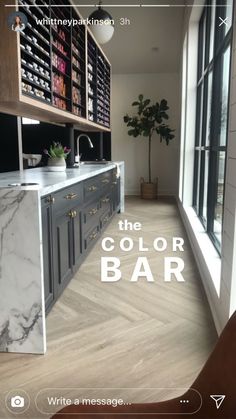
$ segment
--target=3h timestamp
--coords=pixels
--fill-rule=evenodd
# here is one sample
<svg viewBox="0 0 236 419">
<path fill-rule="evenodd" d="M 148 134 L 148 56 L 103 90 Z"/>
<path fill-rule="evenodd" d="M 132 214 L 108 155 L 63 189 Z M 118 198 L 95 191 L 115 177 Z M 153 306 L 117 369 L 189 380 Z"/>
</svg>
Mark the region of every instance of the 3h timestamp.
<svg viewBox="0 0 236 419">
<path fill-rule="evenodd" d="M 126 17 L 123 17 L 119 19 L 119 22 L 121 26 L 127 26 L 131 25 L 131 21 L 130 19 Z"/>
</svg>

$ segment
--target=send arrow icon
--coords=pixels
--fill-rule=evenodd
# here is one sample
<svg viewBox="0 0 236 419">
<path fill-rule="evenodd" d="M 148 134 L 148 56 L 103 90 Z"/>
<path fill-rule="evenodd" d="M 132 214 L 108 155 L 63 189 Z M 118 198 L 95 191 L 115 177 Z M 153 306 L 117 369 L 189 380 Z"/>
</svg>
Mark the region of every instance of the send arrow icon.
<svg viewBox="0 0 236 419">
<path fill-rule="evenodd" d="M 216 408 L 219 409 L 224 400 L 226 396 L 224 395 L 210 395 L 210 397 L 214 400 L 216 404 Z"/>
</svg>

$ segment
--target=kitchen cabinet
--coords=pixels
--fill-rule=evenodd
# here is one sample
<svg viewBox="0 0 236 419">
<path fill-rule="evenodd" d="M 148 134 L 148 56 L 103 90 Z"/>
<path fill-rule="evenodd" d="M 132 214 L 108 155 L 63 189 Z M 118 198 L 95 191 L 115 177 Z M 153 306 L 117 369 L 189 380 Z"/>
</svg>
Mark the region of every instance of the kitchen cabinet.
<svg viewBox="0 0 236 419">
<path fill-rule="evenodd" d="M 116 170 L 113 170 L 112 173 L 112 189 L 111 187 L 112 195 L 112 211 L 114 212 L 118 212 L 120 208 L 120 178 L 117 178 L 116 174 Z"/>
<path fill-rule="evenodd" d="M 83 246 L 85 254 L 86 254 L 87 251 L 90 250 L 93 245 L 94 244 L 95 244 L 97 237 L 98 239 L 100 229 L 99 222 L 96 222 L 88 232 L 85 232 L 84 236 L 83 234 Z"/>
<path fill-rule="evenodd" d="M 83 187 L 82 183 L 79 183 L 66 188 L 54 193 L 53 197 L 52 214 L 53 249 L 54 281 L 54 298 L 58 298 L 72 277 L 75 270 L 80 265 L 81 247 L 81 211 L 83 203 Z"/>
<path fill-rule="evenodd" d="M 56 279 L 55 283 L 56 293 L 56 297 L 58 297 L 69 282 L 73 274 L 79 266 L 81 262 L 82 251 L 81 238 L 81 210 L 80 205 L 74 208 L 55 216 L 53 231 L 54 267 L 54 275 Z"/>
<path fill-rule="evenodd" d="M 101 230 L 103 230 L 109 221 L 112 214 L 111 211 L 111 209 L 108 209 L 100 218 L 100 226 Z"/>
<path fill-rule="evenodd" d="M 100 233 L 111 218 L 113 212 L 112 209 L 111 190 L 112 182 L 112 170 L 107 171 L 100 175 L 92 178 L 84 182 L 84 202 L 86 206 L 83 209 L 83 247 L 84 253 L 88 251 L 96 241 Z"/>
<path fill-rule="evenodd" d="M 72 254 L 72 259 L 73 273 L 77 270 L 80 265 L 82 261 L 82 216 L 81 207 L 75 207 L 75 208 L 72 212 L 74 211 L 74 217 L 72 214 L 71 223 L 71 234 Z"/>
<path fill-rule="evenodd" d="M 92 202 L 83 209 L 83 213 L 82 217 L 83 221 L 83 231 L 85 232 L 92 228 L 97 222 L 99 213 L 100 211 L 100 200 L 94 200 L 96 201 Z"/>
<path fill-rule="evenodd" d="M 67 285 L 99 237 L 101 233 L 108 224 L 112 217 L 119 209 L 119 179 L 116 178 L 116 170 L 109 170 L 101 174 L 75 184 L 46 197 L 42 198 L 43 251 L 44 263 L 45 299 L 46 311 L 48 312 Z"/>
<path fill-rule="evenodd" d="M 83 274 L 87 269 L 87 256 L 94 244 L 99 251 L 101 238 L 107 236 L 112 232 L 105 230 L 111 220 L 113 230 L 117 225 L 118 217 L 111 218 L 115 213 L 112 209 L 112 171 L 117 168 L 120 173 L 121 181 L 120 212 L 124 213 L 124 162 L 113 163 L 104 164 L 83 165 L 78 169 L 68 169 L 61 173 L 50 172 L 46 167 L 0 174 L 1 203 L 4 208 L 4 217 L 0 217 L 0 228 L 4 237 L 2 245 L 4 256 L 1 261 L 4 277 L 0 284 L 0 296 L 9 295 L 9 298 L 4 300 L 2 306 L 2 315 L 0 319 L 0 328 L 4 329 L 7 318 L 8 322 L 9 336 L 15 336 L 16 332 L 24 337 L 19 346 L 19 341 L 12 342 L 3 334 L 1 342 L 1 350 L 6 353 L 15 352 L 38 354 L 46 353 L 46 346 L 47 336 L 45 316 L 45 305 L 48 314 L 58 297 L 57 283 L 60 279 L 54 275 L 59 268 L 55 266 L 55 249 L 54 236 L 58 226 L 61 231 L 69 232 L 69 239 L 66 246 L 71 247 L 70 254 L 72 261 L 70 265 L 70 275 L 64 275 L 64 281 L 69 281 L 71 277 L 82 286 Z M 88 202 L 84 202 L 84 187 L 89 179 L 95 181 L 98 187 L 93 199 L 89 198 Z M 67 211 L 76 211 L 76 215 L 71 213 L 69 219 L 69 228 L 64 228 Z M 32 333 L 25 335 L 25 326 L 22 320 L 26 319 Z M 10 237 L 14 238 L 14 253 L 9 245 Z M 110 202 L 100 202 L 110 195 Z M 78 272 L 74 275 L 81 262 L 86 264 L 79 268 Z"/>
<path fill-rule="evenodd" d="M 54 294 L 54 298 L 58 297 L 68 283 L 71 277 L 73 272 L 72 257 L 72 242 L 71 244 L 72 234 L 71 216 L 72 210 L 67 213 L 63 213 L 56 215 L 53 221 L 53 255 L 54 279 L 54 288 L 55 292 Z"/>
</svg>

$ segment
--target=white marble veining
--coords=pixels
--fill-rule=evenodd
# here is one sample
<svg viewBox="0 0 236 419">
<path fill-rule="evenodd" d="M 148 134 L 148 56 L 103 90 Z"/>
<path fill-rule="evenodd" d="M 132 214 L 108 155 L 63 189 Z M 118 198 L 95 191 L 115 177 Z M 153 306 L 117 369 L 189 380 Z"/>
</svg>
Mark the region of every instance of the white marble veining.
<svg viewBox="0 0 236 419">
<path fill-rule="evenodd" d="M 40 353 L 44 353 L 46 349 L 45 328 L 44 298 L 43 289 L 41 218 L 40 197 L 38 191 L 23 191 L 7 188 L 9 189 L 0 189 L 0 309 L 0 351 L 7 352 Z"/>
<path fill-rule="evenodd" d="M 13 352 L 43 354 L 46 350 L 46 338 L 44 296 L 43 260 L 41 213 L 41 197 L 50 193 L 104 172 L 118 166 L 117 173 L 120 177 L 121 184 L 120 201 L 120 211 L 124 212 L 124 162 L 111 163 L 113 164 L 86 166 L 82 166 L 78 169 L 69 169 L 61 173 L 48 172 L 45 168 L 26 170 L 22 172 L 12 172 L 0 174 L 0 352 Z M 19 184 L 22 183 L 34 183 L 38 185 L 22 186 L 8 186 L 12 184 Z"/>
<path fill-rule="evenodd" d="M 113 162 L 115 163 L 104 164 L 86 165 L 82 165 L 78 168 L 74 168 L 68 169 L 64 172 L 48 172 L 47 167 L 41 168 L 28 169 L 21 172 L 19 171 L 3 173 L 0 174 L 0 188 L 4 188 L 9 187 L 10 184 L 27 183 L 35 183 L 39 185 L 33 185 L 26 187 L 20 188 L 18 189 L 36 190 L 38 189 L 41 196 L 49 194 L 78 182 L 82 181 L 90 177 L 98 175 L 119 165 L 121 168 L 124 164 L 124 162 Z"/>
</svg>

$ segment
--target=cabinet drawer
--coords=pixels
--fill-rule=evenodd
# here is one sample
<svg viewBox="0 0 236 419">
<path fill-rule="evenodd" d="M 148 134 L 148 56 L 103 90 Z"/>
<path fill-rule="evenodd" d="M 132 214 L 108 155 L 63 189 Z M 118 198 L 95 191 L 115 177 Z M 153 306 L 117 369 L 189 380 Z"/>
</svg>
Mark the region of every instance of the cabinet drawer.
<svg viewBox="0 0 236 419">
<path fill-rule="evenodd" d="M 101 211 L 102 213 L 108 209 L 110 209 L 111 205 L 111 194 L 109 193 L 105 194 L 107 195 L 103 195 L 100 201 L 101 205 Z"/>
<path fill-rule="evenodd" d="M 98 177 L 94 177 L 84 181 L 84 202 L 86 203 L 92 200 L 94 200 L 99 196 L 100 192 Z"/>
<path fill-rule="evenodd" d="M 90 229 L 88 233 L 85 234 L 84 239 L 84 247 L 85 251 L 94 243 L 95 243 L 99 235 L 100 228 L 99 223 L 98 224 L 91 229 Z"/>
<path fill-rule="evenodd" d="M 106 226 L 109 221 L 111 217 L 111 211 L 109 210 L 106 212 L 100 217 L 100 228 L 102 229 Z"/>
<path fill-rule="evenodd" d="M 97 201 L 93 203 L 92 203 L 85 208 L 83 212 L 83 222 L 84 228 L 83 226 L 84 231 L 87 231 L 92 225 L 96 224 L 98 219 L 100 215 L 100 203 L 101 202 Z"/>
<path fill-rule="evenodd" d="M 111 169 L 110 171 L 105 172 L 98 176 L 98 181 L 100 189 L 101 188 L 105 188 L 111 185 L 112 173 Z"/>
<path fill-rule="evenodd" d="M 58 191 L 53 194 L 54 201 L 53 204 L 53 208 L 56 212 L 66 210 L 76 206 L 84 204 L 83 203 L 83 187 L 82 183 L 78 183 L 71 186 Z"/>
</svg>

